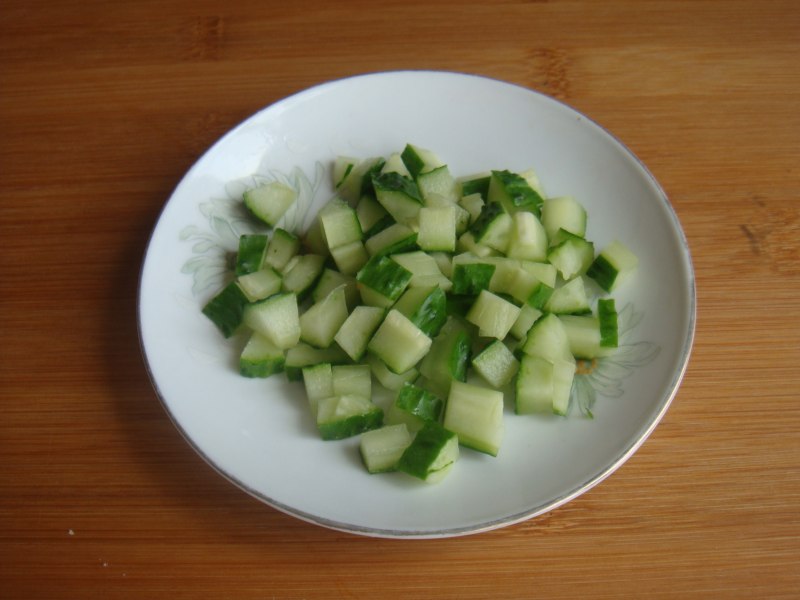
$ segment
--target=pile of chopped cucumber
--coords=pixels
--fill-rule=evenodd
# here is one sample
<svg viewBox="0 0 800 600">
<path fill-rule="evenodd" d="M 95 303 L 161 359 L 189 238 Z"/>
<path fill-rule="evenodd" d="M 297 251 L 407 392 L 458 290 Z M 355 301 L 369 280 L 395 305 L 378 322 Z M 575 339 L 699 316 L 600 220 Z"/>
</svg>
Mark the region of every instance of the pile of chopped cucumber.
<svg viewBox="0 0 800 600">
<path fill-rule="evenodd" d="M 245 192 L 243 201 L 253 216 L 268 226 L 268 233 L 241 235 L 232 279 L 202 310 L 227 338 L 244 329 L 249 337 L 238 362 L 243 377 L 267 377 L 280 373 L 303 385 L 321 440 L 337 440 L 360 435 L 360 453 L 368 473 L 400 471 L 430 483 L 441 480 L 458 459 L 460 446 L 497 457 L 503 442 L 505 397 L 513 404 L 515 415 L 568 413 L 576 362 L 610 355 L 618 345 L 617 311 L 611 295 L 637 268 L 637 257 L 618 240 L 598 252 L 586 236 L 587 210 L 571 196 L 547 198 L 534 172 L 495 171 L 457 179 L 434 152 L 410 145 L 386 158 L 357 159 L 337 157 L 332 173 L 336 195 L 322 207 L 302 237 L 281 227 L 281 218 L 297 199 L 295 189 L 276 181 Z M 391 395 L 388 404 L 375 401 L 378 386 Z"/>
</svg>

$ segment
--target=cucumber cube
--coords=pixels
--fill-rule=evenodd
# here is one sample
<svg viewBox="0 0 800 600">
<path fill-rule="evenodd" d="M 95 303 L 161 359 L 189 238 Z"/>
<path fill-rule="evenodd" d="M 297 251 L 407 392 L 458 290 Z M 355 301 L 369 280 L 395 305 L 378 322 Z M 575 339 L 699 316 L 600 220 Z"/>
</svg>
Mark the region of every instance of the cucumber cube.
<svg viewBox="0 0 800 600">
<path fill-rule="evenodd" d="M 383 410 L 367 398 L 355 395 L 325 397 L 318 402 L 317 415 L 317 426 L 322 440 L 336 440 L 348 438 L 379 427 L 383 425 Z"/>
<path fill-rule="evenodd" d="M 244 310 L 244 323 L 253 330 L 262 334 L 278 347 L 282 349 L 287 349 L 299 343 L 301 331 L 297 298 L 294 293 L 280 293 L 263 300 L 249 305 Z"/>
<path fill-rule="evenodd" d="M 447 401 L 443 424 L 445 428 L 457 434 L 460 444 L 473 449 L 493 456 L 497 455 L 504 436 L 504 425 L 503 420 L 504 398 L 502 392 L 466 383 L 456 381 L 452 383 Z"/>
<path fill-rule="evenodd" d="M 344 286 L 333 289 L 326 297 L 309 307 L 299 318 L 301 333 L 300 338 L 307 343 L 318 348 L 326 348 L 330 346 L 337 332 L 348 316 L 348 312 Z"/>
<path fill-rule="evenodd" d="M 447 474 L 458 459 L 459 455 L 459 439 L 455 433 L 434 422 L 427 422 L 417 433 L 412 442 L 402 454 L 397 464 L 397 469 L 428 483 L 435 483 L 441 481 Z"/>
<path fill-rule="evenodd" d="M 226 338 L 231 337 L 239 327 L 243 321 L 245 309 L 248 304 L 248 298 L 236 282 L 231 282 L 205 304 L 202 311 L 218 328 Z"/>
<path fill-rule="evenodd" d="M 500 340 L 494 340 L 472 359 L 472 364 L 478 374 L 494 388 L 499 389 L 510 383 L 516 374 L 519 366 L 519 362 L 505 344 Z"/>
<path fill-rule="evenodd" d="M 549 360 L 536 356 L 523 355 L 521 359 L 518 373 L 516 378 L 515 409 L 515 414 L 531 414 L 540 413 L 549 414 L 553 412 L 553 365 Z"/>
<path fill-rule="evenodd" d="M 291 206 L 296 202 L 297 192 L 287 185 L 277 181 L 273 181 L 247 191 L 243 195 L 244 204 L 253 215 L 268 225 L 275 226 Z"/>
<path fill-rule="evenodd" d="M 405 424 L 389 425 L 363 433 L 360 438 L 359 451 L 368 473 L 379 473 L 395 471 L 399 460 L 405 450 L 412 443 L 412 438 Z"/>
<path fill-rule="evenodd" d="M 418 246 L 424 251 L 454 251 L 456 243 L 456 208 L 452 205 L 442 207 L 422 207 L 419 212 L 419 229 L 417 239 Z"/>
<path fill-rule="evenodd" d="M 261 269 L 269 238 L 265 235 L 261 234 L 244 234 L 239 237 L 238 248 L 235 267 L 234 271 L 237 276 L 248 274 Z"/>
<path fill-rule="evenodd" d="M 544 200 L 538 192 L 532 188 L 526 180 L 520 175 L 506 170 L 501 171 L 492 171 L 488 193 L 488 201 L 500 203 L 509 214 L 521 210 L 530 211 L 538 217 Z"/>
<path fill-rule="evenodd" d="M 520 313 L 519 307 L 486 290 L 482 290 L 466 316 L 466 320 L 478 326 L 480 336 L 491 337 L 502 340 L 509 332 Z"/>
<path fill-rule="evenodd" d="M 282 278 L 271 266 L 258 271 L 239 276 L 237 281 L 241 289 L 247 297 L 250 302 L 261 300 L 279 292 L 282 287 Z"/>
<path fill-rule="evenodd" d="M 432 340 L 403 314 L 395 309 L 391 309 L 368 344 L 368 350 L 373 354 L 378 357 L 396 374 L 404 373 L 416 365 L 425 355 L 431 347 Z"/>
<path fill-rule="evenodd" d="M 285 353 L 283 349 L 279 348 L 263 335 L 253 331 L 240 356 L 239 366 L 241 375 L 254 378 L 265 378 L 283 371 L 285 362 Z"/>
<path fill-rule="evenodd" d="M 335 335 L 334 339 L 353 361 L 360 361 L 366 350 L 369 341 L 377 329 L 385 314 L 385 309 L 373 306 L 359 305 L 354 308 Z"/>
</svg>

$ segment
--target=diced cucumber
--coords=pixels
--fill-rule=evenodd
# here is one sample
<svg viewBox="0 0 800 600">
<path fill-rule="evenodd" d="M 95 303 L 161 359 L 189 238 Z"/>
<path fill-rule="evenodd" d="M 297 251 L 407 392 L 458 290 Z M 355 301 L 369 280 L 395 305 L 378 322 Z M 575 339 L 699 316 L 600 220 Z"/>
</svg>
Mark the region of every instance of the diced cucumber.
<svg viewBox="0 0 800 600">
<path fill-rule="evenodd" d="M 244 234 L 239 237 L 239 241 L 235 267 L 234 271 L 235 275 L 240 276 L 260 270 L 264 261 L 264 255 L 269 239 L 267 235 L 261 234 Z"/>
<path fill-rule="evenodd" d="M 559 317 L 564 327 L 568 339 L 571 354 L 577 358 L 591 359 L 606 355 L 610 352 L 601 346 L 601 332 L 599 319 L 592 315 L 560 315 Z"/>
<path fill-rule="evenodd" d="M 297 196 L 297 191 L 285 184 L 277 181 L 273 181 L 246 191 L 243 196 L 244 204 L 253 215 L 268 225 L 273 226 L 277 225 L 280 220 L 289 208 L 295 203 Z"/>
<path fill-rule="evenodd" d="M 553 363 L 553 412 L 558 415 L 565 416 L 568 414 L 572 386 L 576 369 L 576 363 L 574 357 L 570 356 L 568 358 L 562 359 L 556 359 Z"/>
<path fill-rule="evenodd" d="M 515 414 L 529 414 L 542 413 L 551 414 L 553 410 L 553 364 L 548 360 L 539 356 L 523 355 L 520 360 L 519 370 L 515 382 Z"/>
<path fill-rule="evenodd" d="M 366 468 L 369 473 L 381 473 L 395 471 L 399 460 L 405 450 L 412 443 L 412 438 L 406 425 L 401 423 L 396 425 L 386 425 L 378 429 L 374 429 L 366 432 L 361 435 L 359 446 L 359 452 Z"/>
<path fill-rule="evenodd" d="M 396 223 L 384 229 L 367 239 L 364 246 L 371 257 L 383 255 L 391 255 L 397 253 L 405 252 L 417 249 L 417 233 L 408 226 L 398 223 Z"/>
<path fill-rule="evenodd" d="M 522 210 L 531 212 L 538 217 L 544 200 L 528 183 L 521 175 L 506 170 L 502 171 L 492 171 L 488 193 L 488 201 L 501 203 L 508 213 L 512 213 Z"/>
<path fill-rule="evenodd" d="M 460 295 L 477 295 L 482 291 L 488 289 L 497 265 L 487 262 L 474 262 L 471 260 L 460 260 L 454 259 L 453 264 L 452 287 L 452 293 Z"/>
<path fill-rule="evenodd" d="M 274 344 L 267 338 L 257 332 L 253 332 L 243 350 L 240 356 L 239 364 L 240 374 L 246 377 L 259 378 L 264 378 L 283 371 L 285 362 L 285 351 Z"/>
<path fill-rule="evenodd" d="M 561 229 L 579 237 L 584 237 L 586 233 L 587 215 L 585 208 L 572 196 L 562 196 L 546 199 L 542 207 L 541 221 L 547 234 L 548 238 L 552 239 L 556 237 L 557 232 Z"/>
<path fill-rule="evenodd" d="M 548 240 L 544 226 L 532 212 L 518 211 L 513 214 L 506 253 L 508 257 L 531 261 L 543 261 L 547 260 Z"/>
<path fill-rule="evenodd" d="M 301 332 L 300 339 L 313 346 L 320 348 L 326 348 L 330 346 L 337 332 L 348 316 L 348 312 L 344 287 L 337 287 L 329 293 L 326 297 L 315 303 L 299 316 L 299 320 Z"/>
<path fill-rule="evenodd" d="M 464 325 L 457 320 L 451 318 L 445 325 L 433 342 L 429 352 L 420 363 L 420 372 L 436 387 L 435 391 L 445 397 L 449 391 L 452 381 L 466 381 L 471 347 L 471 339 Z"/>
<path fill-rule="evenodd" d="M 335 158 L 332 169 L 332 182 L 335 188 L 339 188 L 343 184 L 347 177 L 359 163 L 359 159 L 340 155 Z"/>
<path fill-rule="evenodd" d="M 266 249 L 264 257 L 264 263 L 279 271 L 283 270 L 291 258 L 297 255 L 300 249 L 300 240 L 296 235 L 282 228 L 277 228 L 273 232 Z"/>
<path fill-rule="evenodd" d="M 310 293 L 323 270 L 325 262 L 325 257 L 317 254 L 304 254 L 293 257 L 286 266 L 283 275 L 282 290 L 296 294 L 298 298 L 303 299 Z"/>
<path fill-rule="evenodd" d="M 261 301 L 247 305 L 244 311 L 243 321 L 247 326 L 268 338 L 273 344 L 282 349 L 290 348 L 299 342 L 301 332 L 297 299 L 296 293 L 279 293 Z"/>
<path fill-rule="evenodd" d="M 354 436 L 370 430 L 380 428 L 383 424 L 383 410 L 366 398 L 354 395 L 345 395 L 319 399 L 317 410 L 317 426 L 322 440 L 338 440 Z"/>
<path fill-rule="evenodd" d="M 407 426 L 409 431 L 416 432 L 428 421 L 439 422 L 444 406 L 443 401 L 438 397 L 429 391 L 411 383 L 405 383 L 397 393 L 393 402 L 386 413 L 386 423 L 401 423 Z"/>
<path fill-rule="evenodd" d="M 603 348 L 616 348 L 618 345 L 618 339 L 619 335 L 618 328 L 618 315 L 616 309 L 614 298 L 606 298 L 604 299 L 599 299 L 597 309 L 600 331 L 600 346 Z"/>
<path fill-rule="evenodd" d="M 451 252 L 455 250 L 456 242 L 456 206 L 447 206 L 445 207 L 422 207 L 419 212 L 419 228 L 417 238 L 417 244 L 423 251 L 446 251 Z"/>
<path fill-rule="evenodd" d="M 400 153 L 392 153 L 386 160 L 380 172 L 382 174 L 396 174 L 411 179 L 413 176 L 404 163 Z"/>
<path fill-rule="evenodd" d="M 336 266 L 341 273 L 347 275 L 354 275 L 365 265 L 369 258 L 369 255 L 364 245 L 359 239 L 352 242 L 344 244 L 330 250 L 330 252 Z"/>
<path fill-rule="evenodd" d="M 454 205 L 459 199 L 457 184 L 446 165 L 442 165 L 433 169 L 418 174 L 415 178 L 421 195 L 426 206 L 436 203 L 438 199 L 442 199 Z"/>
<path fill-rule="evenodd" d="M 472 224 L 478 219 L 486 203 L 480 193 L 472 193 L 462 197 L 459 201 L 459 205 L 467 211 L 469 215 L 469 223 Z"/>
<path fill-rule="evenodd" d="M 437 423 L 433 422 L 426 422 L 403 453 L 397 464 L 397 469 L 428 483 L 435 483 L 441 481 L 451 469 L 459 457 L 459 439 L 454 432 L 449 431 Z"/>
<path fill-rule="evenodd" d="M 559 232 L 562 236 L 562 241 L 549 250 L 547 258 L 550 263 L 555 266 L 563 279 L 568 280 L 586 273 L 594 258 L 594 247 L 592 243 L 580 237 L 571 234 L 560 228 Z"/>
<path fill-rule="evenodd" d="M 552 293 L 552 288 L 542 282 L 530 271 L 523 269 L 520 262 L 512 259 L 502 258 L 493 261 L 496 269 L 489 286 L 489 291 L 501 295 L 505 294 L 515 299 L 520 305 L 528 304 L 536 308 L 542 307 Z"/>
<path fill-rule="evenodd" d="M 353 365 L 332 365 L 331 370 L 333 395 L 339 396 L 348 395 L 354 395 L 366 398 L 372 398 L 372 379 L 370 367 L 368 365 L 357 364 Z"/>
<path fill-rule="evenodd" d="M 311 299 L 315 302 L 319 301 L 330 293 L 334 289 L 341 286 L 344 287 L 348 309 L 352 309 L 356 307 L 360 298 L 355 277 L 350 275 L 346 275 L 337 270 L 329 268 L 324 268 L 311 293 Z"/>
<path fill-rule="evenodd" d="M 558 287 L 554 290 L 547 301 L 544 305 L 544 311 L 559 314 L 583 314 L 591 312 L 591 307 L 584 282 L 582 277 L 578 276 Z"/>
<path fill-rule="evenodd" d="M 286 353 L 286 361 L 284 367 L 287 379 L 291 381 L 299 381 L 302 377 L 302 369 L 306 367 L 323 363 L 340 364 L 348 363 L 350 359 L 342 349 L 335 345 L 322 349 L 315 348 L 307 344 L 301 342 L 296 345 L 288 349 Z"/>
<path fill-rule="evenodd" d="M 587 273 L 605 292 L 611 292 L 619 288 L 635 271 L 638 265 L 638 259 L 628 247 L 618 241 L 613 241 L 600 252 L 588 269 Z"/>
<path fill-rule="evenodd" d="M 498 454 L 504 435 L 504 425 L 503 418 L 504 398 L 502 392 L 462 382 L 454 381 L 451 386 L 446 405 L 443 426 L 457 435 L 460 444 L 478 451 L 494 456 Z"/>
<path fill-rule="evenodd" d="M 355 210 L 343 199 L 334 196 L 321 210 L 318 215 L 323 236 L 330 251 L 341 246 L 362 240 L 362 232 L 360 223 Z"/>
<path fill-rule="evenodd" d="M 411 179 L 395 172 L 388 172 L 373 176 L 373 184 L 377 200 L 397 222 L 406 225 L 416 220 L 423 202 L 418 188 L 415 182 Z"/>
<path fill-rule="evenodd" d="M 282 287 L 282 278 L 271 266 L 257 271 L 239 276 L 237 282 L 249 301 L 253 302 L 264 299 L 280 291 Z"/>
<path fill-rule="evenodd" d="M 419 376 L 418 368 L 414 367 L 403 373 L 398 374 L 391 371 L 381 359 L 376 356 L 370 354 L 366 354 L 364 359 L 370 367 L 373 375 L 383 387 L 389 390 L 394 391 L 400 390 L 405 383 L 413 383 Z"/>
<path fill-rule="evenodd" d="M 491 202 L 485 205 L 477 220 L 471 225 L 469 230 L 477 244 L 485 245 L 502 253 L 507 251 L 513 222 L 511 216 L 500 203 Z"/>
<path fill-rule="evenodd" d="M 541 281 L 551 288 L 555 287 L 557 279 L 557 269 L 552 265 L 545 262 L 536 262 L 521 260 L 519 264 L 522 269 L 533 274 Z"/>
<path fill-rule="evenodd" d="M 372 257 L 357 274 L 356 279 L 361 286 L 369 288 L 393 302 L 397 300 L 411 281 L 412 273 L 389 257 L 384 255 Z"/>
<path fill-rule="evenodd" d="M 520 313 L 519 307 L 486 290 L 482 290 L 465 317 L 467 321 L 479 327 L 479 335 L 485 337 L 492 337 L 502 340 L 507 335 Z"/>
<path fill-rule="evenodd" d="M 457 181 L 460 186 L 462 198 L 474 194 L 478 194 L 485 200 L 487 200 L 490 186 L 491 177 L 491 173 L 490 172 L 459 178 Z"/>
<path fill-rule="evenodd" d="M 472 232 L 468 230 L 459 236 L 456 245 L 456 251 L 462 253 L 470 253 L 476 256 L 481 257 L 499 256 L 501 253 L 495 249 L 490 247 L 487 245 L 477 243 Z"/>
<path fill-rule="evenodd" d="M 538 356 L 552 362 L 558 359 L 567 359 L 572 357 L 570 351 L 568 338 L 562 322 L 555 314 L 546 313 L 535 322 L 529 331 L 522 349 L 523 353 L 533 356 Z"/>
<path fill-rule="evenodd" d="M 333 384 L 332 367 L 331 363 L 320 363 L 311 365 L 302 368 L 302 378 L 307 401 L 308 401 L 311 414 L 316 417 L 320 400 L 334 396 Z"/>
<path fill-rule="evenodd" d="M 329 254 L 328 248 L 323 236 L 321 226 L 319 220 L 315 218 L 312 221 L 303 237 L 302 246 L 307 249 L 310 253 L 327 257 Z"/>
<path fill-rule="evenodd" d="M 384 317 L 385 310 L 379 307 L 360 305 L 355 307 L 340 327 L 334 338 L 338 345 L 355 361 L 360 361 L 365 352 L 369 341 Z"/>
<path fill-rule="evenodd" d="M 510 383 L 516 374 L 519 367 L 519 362 L 505 344 L 500 340 L 494 340 L 472 359 L 472 364 L 478 374 L 494 388 L 499 389 Z"/>
<path fill-rule="evenodd" d="M 346 201 L 352 206 L 355 206 L 363 195 L 372 191 L 372 177 L 374 173 L 380 172 L 385 162 L 383 158 L 369 158 L 356 163 L 355 165 L 348 169 L 345 163 L 344 169 L 346 172 L 336 185 L 338 195 Z"/>
<path fill-rule="evenodd" d="M 451 282 L 442 272 L 439 264 L 434 255 L 420 251 L 413 251 L 393 254 L 390 256 L 393 260 L 411 272 L 412 276 L 408 284 L 408 288 L 417 287 L 430 287 L 437 286 L 446 291 L 450 290 L 452 286 Z"/>
<path fill-rule="evenodd" d="M 389 217 L 388 213 L 377 201 L 373 196 L 365 195 L 360 199 L 356 208 L 356 213 L 362 231 L 367 238 L 378 231 L 372 231 L 380 222 Z"/>
<path fill-rule="evenodd" d="M 527 334 L 534 322 L 542 315 L 542 311 L 527 304 L 525 304 L 520 307 L 520 313 L 509 333 L 518 340 L 523 340 Z"/>
<path fill-rule="evenodd" d="M 440 158 L 434 152 L 417 146 L 412 144 L 407 144 L 400 155 L 407 170 L 413 178 L 417 178 L 420 174 L 432 171 L 444 165 Z"/>
<path fill-rule="evenodd" d="M 415 287 L 407 289 L 394 305 L 394 309 L 398 310 L 423 332 L 426 336 L 433 337 L 437 335 L 447 319 L 446 302 L 446 293 L 439 287 L 432 287 L 426 288 Z"/>
<path fill-rule="evenodd" d="M 384 319 L 368 344 L 368 351 L 380 358 L 393 372 L 398 374 L 406 372 L 417 364 L 427 353 L 432 343 L 431 339 L 398 310 L 392 309 Z"/>
<path fill-rule="evenodd" d="M 226 338 L 231 337 L 243 322 L 245 308 L 248 304 L 248 298 L 235 281 L 227 285 L 204 305 L 202 311 L 218 328 Z"/>
</svg>

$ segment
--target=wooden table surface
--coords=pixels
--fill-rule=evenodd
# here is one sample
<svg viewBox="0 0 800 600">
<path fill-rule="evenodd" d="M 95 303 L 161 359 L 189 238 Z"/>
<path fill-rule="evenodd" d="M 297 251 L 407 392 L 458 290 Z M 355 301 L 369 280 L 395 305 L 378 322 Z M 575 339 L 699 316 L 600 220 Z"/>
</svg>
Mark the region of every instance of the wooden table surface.
<svg viewBox="0 0 800 600">
<path fill-rule="evenodd" d="M 448 1 L 440 2 L 139 0 L 5 0 L 0 6 L 0 313 L 2 320 L 0 451 L 0 598 L 425 598 L 800 597 L 800 80 L 800 3 L 789 1 Z M 160 210 L 185 171 L 222 134 L 256 110 L 311 85 L 359 73 L 412 68 L 464 71 L 506 80 L 555 96 L 609 128 L 647 164 L 669 195 L 691 245 L 697 282 L 698 318 L 693 355 L 682 386 L 664 420 L 635 456 L 606 481 L 571 503 L 532 521 L 480 535 L 440 540 L 383 540 L 353 536 L 301 522 L 256 501 L 220 477 L 191 450 L 168 419 L 148 380 L 139 347 L 136 319 L 137 281 L 145 246 Z"/>
</svg>

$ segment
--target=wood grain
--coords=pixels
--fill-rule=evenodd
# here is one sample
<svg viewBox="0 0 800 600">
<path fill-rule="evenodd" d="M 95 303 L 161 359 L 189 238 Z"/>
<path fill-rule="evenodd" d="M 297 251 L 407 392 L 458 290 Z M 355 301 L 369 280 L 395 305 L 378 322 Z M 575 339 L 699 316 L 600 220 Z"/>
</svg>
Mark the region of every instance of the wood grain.
<svg viewBox="0 0 800 600">
<path fill-rule="evenodd" d="M 660 597 L 797 598 L 800 587 L 800 300 L 800 5 L 793 1 L 451 1 L 431 2 L 172 0 L 130 2 L 5 0 L 0 7 L 0 281 L 2 418 L 0 422 L 0 598 L 33 598 L 574 598 Z M 634 457 L 608 480 L 577 500 L 538 519 L 488 534 L 436 541 L 374 540 L 336 533 L 292 519 L 251 499 L 220 478 L 188 448 L 164 414 L 148 382 L 138 346 L 135 305 L 138 272 L 149 233 L 166 199 L 188 166 L 225 131 L 260 108 L 307 86 L 352 74 L 402 68 L 445 69 L 478 73 L 518 83 L 557 97 L 609 128 L 647 164 L 666 190 L 686 231 L 696 270 L 699 309 L 695 348 L 683 385 L 662 424 Z"/>
</svg>

